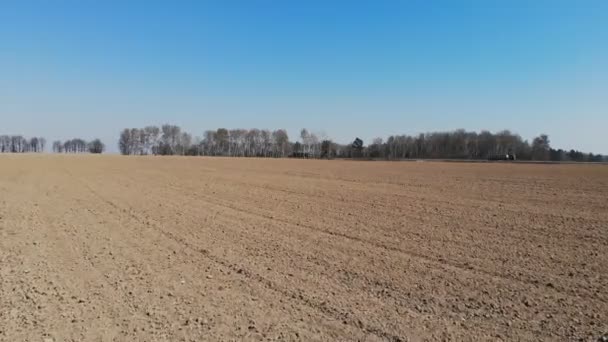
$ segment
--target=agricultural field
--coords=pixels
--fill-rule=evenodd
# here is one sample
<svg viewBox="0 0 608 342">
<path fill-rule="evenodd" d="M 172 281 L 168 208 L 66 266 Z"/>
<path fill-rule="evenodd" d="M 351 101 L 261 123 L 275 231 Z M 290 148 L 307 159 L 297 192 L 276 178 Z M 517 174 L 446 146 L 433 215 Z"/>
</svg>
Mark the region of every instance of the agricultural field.
<svg viewBox="0 0 608 342">
<path fill-rule="evenodd" d="M 608 165 L 544 165 L 489 163 L 379 162 L 226 158 L 20 155 L 0 155 L 0 341 L 193 341 L 212 340 L 393 341 L 572 340 L 595 341 L 608 330 Z"/>
</svg>

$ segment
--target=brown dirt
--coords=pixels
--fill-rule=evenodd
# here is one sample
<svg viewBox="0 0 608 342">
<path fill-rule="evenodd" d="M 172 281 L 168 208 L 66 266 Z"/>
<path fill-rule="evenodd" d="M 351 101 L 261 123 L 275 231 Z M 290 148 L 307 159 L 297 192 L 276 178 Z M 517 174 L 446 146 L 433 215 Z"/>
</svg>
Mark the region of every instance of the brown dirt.
<svg viewBox="0 0 608 342">
<path fill-rule="evenodd" d="M 533 165 L 418 162 L 377 162 L 97 156 L 0 155 L 0 341 L 136 341 L 263 340 L 415 340 L 594 340 L 608 329 L 608 165 Z"/>
</svg>

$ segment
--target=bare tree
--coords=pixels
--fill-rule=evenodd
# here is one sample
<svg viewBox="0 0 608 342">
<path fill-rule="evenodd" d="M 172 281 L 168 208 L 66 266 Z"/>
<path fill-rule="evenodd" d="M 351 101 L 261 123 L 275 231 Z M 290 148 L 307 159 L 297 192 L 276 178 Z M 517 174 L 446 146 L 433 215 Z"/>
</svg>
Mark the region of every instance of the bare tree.
<svg viewBox="0 0 608 342">
<path fill-rule="evenodd" d="M 274 156 L 277 157 L 284 157 L 287 155 L 289 146 L 289 140 L 287 132 L 283 129 L 280 129 L 273 132 L 274 148 L 275 153 Z"/>
<path fill-rule="evenodd" d="M 219 128 L 216 132 L 214 137 L 216 144 L 216 155 L 220 155 L 229 156 L 230 151 L 229 142 L 229 133 L 227 129 L 223 128 Z"/>
<path fill-rule="evenodd" d="M 97 154 L 101 154 L 105 150 L 105 146 L 101 141 L 100 139 L 94 139 L 94 140 L 88 143 L 88 149 L 90 153 Z"/>
<path fill-rule="evenodd" d="M 159 127 L 153 126 L 148 126 L 144 128 L 145 144 L 144 148 L 147 154 L 151 153 L 154 154 L 158 154 L 157 148 L 159 143 L 160 131 Z"/>
<path fill-rule="evenodd" d="M 538 137 L 534 138 L 532 146 L 532 152 L 534 160 L 542 160 L 544 161 L 549 160 L 550 152 L 550 142 L 548 137 L 546 134 L 542 134 Z"/>
<path fill-rule="evenodd" d="M 132 154 L 131 145 L 131 132 L 129 129 L 125 129 L 121 132 L 118 144 L 119 150 L 121 154 L 126 155 Z"/>
</svg>

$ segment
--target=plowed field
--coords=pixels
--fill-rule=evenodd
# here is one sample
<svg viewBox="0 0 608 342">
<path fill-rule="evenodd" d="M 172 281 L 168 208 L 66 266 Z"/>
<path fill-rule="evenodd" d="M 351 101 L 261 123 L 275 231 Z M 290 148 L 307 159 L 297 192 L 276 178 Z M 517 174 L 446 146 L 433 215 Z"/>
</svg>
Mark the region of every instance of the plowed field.
<svg viewBox="0 0 608 342">
<path fill-rule="evenodd" d="M 608 165 L 554 165 L 418 162 L 376 162 L 165 157 L 2 155 L 0 159 L 0 341 L 88 341 L 335 340 L 344 341 L 493 340 L 595 340 L 608 330 Z"/>
</svg>

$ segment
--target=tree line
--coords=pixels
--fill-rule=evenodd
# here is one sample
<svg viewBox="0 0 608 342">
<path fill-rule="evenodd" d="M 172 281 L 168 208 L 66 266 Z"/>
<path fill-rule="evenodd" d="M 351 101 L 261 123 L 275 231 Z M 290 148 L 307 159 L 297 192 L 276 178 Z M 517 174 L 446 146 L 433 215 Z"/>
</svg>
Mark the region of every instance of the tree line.
<svg viewBox="0 0 608 342">
<path fill-rule="evenodd" d="M 63 142 L 59 140 L 53 142 L 52 149 L 54 153 L 89 153 L 100 154 L 104 152 L 105 146 L 100 139 L 95 139 L 89 142 L 79 138 L 75 138 Z"/>
<path fill-rule="evenodd" d="M 529 141 L 524 139 L 518 134 L 505 130 L 494 133 L 487 131 L 478 132 L 461 129 L 455 131 L 422 133 L 417 135 L 391 135 L 387 139 L 375 138 L 367 146 L 359 137 L 349 144 L 335 143 L 324 134 L 314 133 L 302 128 L 296 141 L 291 141 L 286 130 L 250 129 L 228 129 L 206 130 L 201 137 L 195 137 L 175 125 L 166 124 L 159 127 L 155 126 L 125 129 L 121 132 L 118 144 L 120 154 L 131 155 L 179 155 L 202 156 L 256 157 L 337 158 L 358 158 L 396 160 L 405 159 L 464 159 L 475 160 L 492 159 L 496 156 L 509 156 L 520 160 L 595 162 L 608 161 L 608 157 L 596 154 L 572 150 L 555 149 L 551 147 L 549 138 L 545 133 Z M 41 137 L 26 138 L 20 135 L 0 135 L 0 153 L 14 153 L 41 152 L 45 150 L 46 140 Z M 98 139 L 88 141 L 78 138 L 64 141 L 53 141 L 52 151 L 56 153 L 104 153 L 105 145 Z"/>
<path fill-rule="evenodd" d="M 20 135 L 0 135 L 0 153 L 28 153 L 30 152 L 39 153 L 44 151 L 46 143 L 45 139 L 41 137 L 33 137 L 28 139 Z"/>
<path fill-rule="evenodd" d="M 152 126 L 141 128 L 126 128 L 121 132 L 118 144 L 120 152 L 125 155 L 180 155 L 203 156 L 258 157 L 340 158 L 359 158 L 397 160 L 404 159 L 490 159 L 496 156 L 510 156 L 519 160 L 560 161 L 606 161 L 604 156 L 572 150 L 568 151 L 551 149 L 549 137 L 545 134 L 541 134 L 530 142 L 519 135 L 506 130 L 494 133 L 487 131 L 475 132 L 462 129 L 446 132 L 433 132 L 416 135 L 392 135 L 385 140 L 377 137 L 367 147 L 362 140 L 357 138 L 350 144 L 339 144 L 334 142 L 324 134 L 313 133 L 306 129 L 301 129 L 298 141 L 290 141 L 286 130 L 248 129 L 229 129 L 223 128 L 205 131 L 201 137 L 195 137 L 175 125 L 165 124 L 160 127 Z"/>
<path fill-rule="evenodd" d="M 236 129 L 230 130 L 223 128 L 212 131 L 205 131 L 202 138 L 194 137 L 190 134 L 181 130 L 180 126 L 168 125 L 158 126 L 149 126 L 142 128 L 125 129 L 121 132 L 118 145 L 120 152 L 125 155 L 145 155 L 149 154 L 160 155 L 222 156 L 245 157 L 287 157 L 290 152 L 290 142 L 286 130 L 281 129 L 273 131 L 262 129 Z"/>
<path fill-rule="evenodd" d="M 493 133 L 488 131 L 470 132 L 461 129 L 449 132 L 438 132 L 422 134 L 415 136 L 401 135 L 391 136 L 385 141 L 377 137 L 366 149 L 367 156 L 371 158 L 400 159 L 417 158 L 434 159 L 501 159 L 495 157 L 508 156 L 518 160 L 555 161 L 573 161 L 600 162 L 608 159 L 604 156 L 572 150 L 566 151 L 560 149 L 556 150 L 551 147 L 548 135 L 542 134 L 535 138 L 530 142 L 519 135 L 506 130 Z"/>
</svg>

